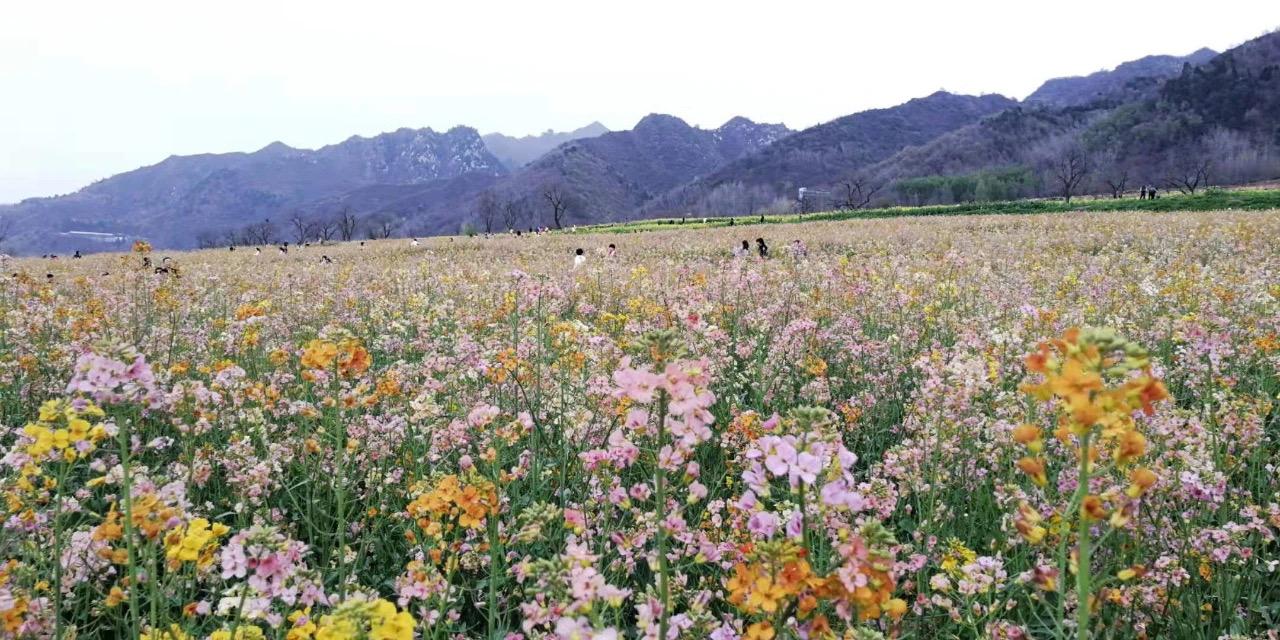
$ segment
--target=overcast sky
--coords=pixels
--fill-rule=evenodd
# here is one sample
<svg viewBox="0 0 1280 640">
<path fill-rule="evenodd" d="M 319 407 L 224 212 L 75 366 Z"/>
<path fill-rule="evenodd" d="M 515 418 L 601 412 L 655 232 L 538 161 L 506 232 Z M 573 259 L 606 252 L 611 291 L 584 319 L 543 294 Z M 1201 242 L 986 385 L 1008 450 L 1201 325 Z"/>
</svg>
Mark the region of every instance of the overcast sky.
<svg viewBox="0 0 1280 640">
<path fill-rule="evenodd" d="M 7 1 L 0 20 L 0 202 L 70 192 L 98 179 L 179 154 L 254 150 L 276 140 L 304 149 L 403 127 L 447 128 L 460 124 L 516 135 L 573 128 L 598 120 L 613 130 L 629 128 L 647 112 L 671 113 L 702 127 L 715 127 L 736 114 L 799 128 L 869 108 L 889 106 L 941 89 L 966 93 L 1000 93 L 1021 99 L 1048 77 L 1083 74 L 1151 53 L 1186 54 L 1204 45 L 1221 50 L 1280 26 L 1280 2 L 1263 0 L 1165 1 L 1096 0 L 965 2 L 859 1 L 713 2 L 702 0 L 628 2 L 525 1 L 286 2 L 225 0 L 219 1 Z"/>
</svg>

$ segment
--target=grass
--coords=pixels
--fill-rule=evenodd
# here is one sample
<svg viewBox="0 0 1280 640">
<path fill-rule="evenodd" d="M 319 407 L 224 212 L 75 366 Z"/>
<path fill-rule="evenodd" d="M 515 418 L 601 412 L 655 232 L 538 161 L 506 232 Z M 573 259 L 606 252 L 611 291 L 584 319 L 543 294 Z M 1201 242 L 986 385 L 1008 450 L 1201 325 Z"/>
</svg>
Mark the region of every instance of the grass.
<svg viewBox="0 0 1280 640">
<path fill-rule="evenodd" d="M 1060 213 L 1077 211 L 1096 212 L 1111 212 L 1128 211 L 1157 213 L 1185 211 L 1244 210 L 1264 210 L 1280 208 L 1280 190 L 1236 190 L 1210 189 L 1193 195 L 1181 194 L 1164 195 L 1154 200 L 1139 200 L 1135 198 L 1082 198 L 1067 202 L 1049 199 L 967 203 L 951 205 L 910 206 L 849 210 L 838 210 L 805 214 L 717 217 L 704 218 L 691 216 L 683 222 L 678 218 L 664 218 L 577 227 L 575 233 L 630 233 L 669 229 L 673 225 L 685 228 L 709 228 L 759 224 L 790 224 L 806 222 L 921 216 L 952 216 Z"/>
</svg>

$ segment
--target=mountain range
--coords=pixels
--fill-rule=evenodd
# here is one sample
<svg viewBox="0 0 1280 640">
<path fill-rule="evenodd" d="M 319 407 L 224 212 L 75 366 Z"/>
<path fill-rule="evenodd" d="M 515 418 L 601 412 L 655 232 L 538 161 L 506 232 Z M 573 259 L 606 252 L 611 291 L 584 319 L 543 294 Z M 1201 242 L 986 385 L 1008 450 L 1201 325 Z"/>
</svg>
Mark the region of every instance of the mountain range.
<svg viewBox="0 0 1280 640">
<path fill-rule="evenodd" d="M 1087 159 L 1088 174 L 1078 189 L 1095 192 L 1148 184 L 1197 186 L 1280 176 L 1280 33 L 1270 33 L 1221 54 L 1204 49 L 1185 56 L 1151 56 L 1081 77 L 1051 79 L 1021 102 L 998 95 L 970 96 L 939 92 L 892 107 L 855 113 L 799 131 L 736 116 L 715 129 L 701 129 L 671 115 L 649 114 L 629 130 L 609 131 L 597 122 L 573 131 L 515 138 L 460 126 L 449 130 L 403 129 L 368 138 L 357 137 L 315 150 L 295 149 L 276 142 L 254 152 L 181 156 L 102 180 L 67 196 L 29 199 L 0 209 L 0 237 L 7 228 L 6 250 L 24 253 L 119 248 L 113 241 L 141 237 L 162 248 L 335 238 L 352 236 L 422 235 L 592 223 L 658 215 L 720 215 L 795 210 L 800 187 L 826 198 L 819 206 L 925 203 L 1055 194 L 1054 162 L 1073 153 Z"/>
<path fill-rule="evenodd" d="M 518 137 L 509 136 L 499 133 L 484 134 L 482 138 L 487 148 L 510 170 L 516 170 L 530 163 L 563 143 L 583 138 L 595 137 L 610 131 L 598 121 L 568 132 L 557 132 L 550 129 L 541 134 Z"/>
</svg>

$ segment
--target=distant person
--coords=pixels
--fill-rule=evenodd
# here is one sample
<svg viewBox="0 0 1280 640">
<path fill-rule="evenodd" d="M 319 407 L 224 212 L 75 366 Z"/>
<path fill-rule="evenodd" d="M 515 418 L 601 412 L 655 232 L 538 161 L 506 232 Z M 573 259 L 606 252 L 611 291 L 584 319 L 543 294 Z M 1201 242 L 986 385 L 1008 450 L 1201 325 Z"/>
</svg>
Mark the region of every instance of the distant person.
<svg viewBox="0 0 1280 640">
<path fill-rule="evenodd" d="M 260 247 L 255 247 L 255 256 L 261 256 L 262 252 Z"/>
<path fill-rule="evenodd" d="M 1158 194 L 1156 188 L 1150 187 L 1148 194 L 1148 199 L 1153 200 L 1158 198 Z"/>
<path fill-rule="evenodd" d="M 735 258 L 744 258 L 750 255 L 751 252 L 749 240 L 742 240 L 740 247 L 735 248 L 733 253 Z"/>
<path fill-rule="evenodd" d="M 790 249 L 793 258 L 799 259 L 807 257 L 807 248 L 800 239 L 795 239 L 792 243 Z"/>
<path fill-rule="evenodd" d="M 758 255 L 759 253 L 760 258 L 765 259 L 769 258 L 769 248 L 765 241 L 762 237 L 758 237 L 756 240 Z"/>
<path fill-rule="evenodd" d="M 80 259 L 83 257 L 80 251 L 81 250 L 76 250 L 73 255 L 73 259 Z"/>
<path fill-rule="evenodd" d="M 420 243 L 419 242 L 417 238 L 416 237 L 412 239 L 411 243 L 411 247 L 418 247 Z"/>
<path fill-rule="evenodd" d="M 1147 197 L 1147 190 L 1146 186 L 1143 186 L 1140 191 L 1139 198 L 1141 200 L 1145 200 Z"/>
<path fill-rule="evenodd" d="M 235 246 L 233 245 L 229 245 L 229 252 L 234 252 L 235 250 Z"/>
<path fill-rule="evenodd" d="M 573 264 L 573 267 L 575 270 L 581 267 L 585 263 L 586 259 L 585 253 L 582 248 L 576 248 Z"/>
<path fill-rule="evenodd" d="M 333 261 L 330 257 L 326 255 L 322 255 L 322 262 L 326 264 L 331 264 L 334 262 Z"/>
<path fill-rule="evenodd" d="M 611 259 L 615 258 L 617 254 L 617 249 L 615 243 L 608 244 L 607 257 Z"/>
<path fill-rule="evenodd" d="M 279 252 L 283 254 L 287 254 L 288 250 L 287 243 L 284 245 L 282 245 L 278 247 Z"/>
<path fill-rule="evenodd" d="M 734 226 L 735 224 L 735 218 L 731 217 L 729 219 L 729 226 Z"/>
</svg>

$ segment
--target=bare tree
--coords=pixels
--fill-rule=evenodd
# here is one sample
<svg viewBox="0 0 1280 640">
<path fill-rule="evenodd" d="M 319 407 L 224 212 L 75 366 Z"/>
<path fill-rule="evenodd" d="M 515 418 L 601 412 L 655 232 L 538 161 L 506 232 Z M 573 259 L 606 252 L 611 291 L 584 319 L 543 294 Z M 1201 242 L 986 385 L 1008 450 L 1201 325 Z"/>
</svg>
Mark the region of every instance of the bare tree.
<svg viewBox="0 0 1280 640">
<path fill-rule="evenodd" d="M 502 216 L 503 222 L 508 229 L 514 229 L 518 227 L 521 221 L 525 216 L 525 201 L 512 198 L 505 201 L 502 205 Z"/>
<path fill-rule="evenodd" d="M 482 192 L 475 204 L 476 214 L 482 225 L 485 233 L 491 233 L 502 212 L 502 208 L 498 200 L 497 196 L 491 188 Z"/>
<path fill-rule="evenodd" d="M 561 229 L 564 216 L 568 208 L 568 195 L 563 187 L 557 183 L 552 183 L 544 186 L 542 190 L 543 197 L 551 208 L 552 218 L 553 223 L 556 229 Z"/>
<path fill-rule="evenodd" d="M 339 221 L 335 218 L 321 218 L 312 223 L 311 228 L 313 237 L 319 240 L 323 244 L 329 242 L 338 235 L 339 227 Z"/>
<path fill-rule="evenodd" d="M 1053 176 L 1059 187 L 1059 193 L 1067 203 L 1080 187 L 1090 170 L 1088 155 L 1078 145 L 1070 145 L 1063 149 L 1053 163 L 1051 169 Z"/>
<path fill-rule="evenodd" d="M 250 225 L 244 229 L 243 234 L 247 244 L 274 244 L 277 232 L 276 227 L 268 220 Z"/>
<path fill-rule="evenodd" d="M 313 234 L 314 228 L 314 223 L 306 218 L 300 212 L 296 212 L 289 218 L 289 223 L 293 230 L 293 234 L 296 244 L 305 244 Z"/>
<path fill-rule="evenodd" d="M 1130 179 L 1131 171 L 1129 162 L 1123 160 L 1117 150 L 1112 149 L 1103 152 L 1096 156 L 1097 160 L 1095 173 L 1103 177 L 1101 179 L 1114 199 L 1118 199 L 1123 197 Z"/>
<path fill-rule="evenodd" d="M 1213 159 L 1206 157 L 1187 157 L 1171 166 L 1166 182 L 1170 188 L 1176 189 L 1185 194 L 1193 195 L 1200 188 L 1209 186 L 1209 177 Z"/>
<path fill-rule="evenodd" d="M 862 176 L 853 176 L 839 182 L 840 187 L 845 195 L 839 206 L 844 209 L 862 209 L 869 205 L 874 196 L 883 187 L 883 183 L 872 183 L 870 179 Z"/>
<path fill-rule="evenodd" d="M 368 239 L 383 239 L 390 238 L 394 233 L 398 225 L 398 220 L 393 216 L 387 213 L 379 213 L 365 218 L 366 231 Z"/>
<path fill-rule="evenodd" d="M 196 235 L 196 240 L 198 248 L 204 249 L 208 249 L 221 246 L 221 236 L 217 231 L 209 229 L 200 231 Z M 0 241 L 4 241 L 1 236 Z"/>
<path fill-rule="evenodd" d="M 354 236 L 358 226 L 358 219 L 352 211 L 350 206 L 345 206 L 338 214 L 336 218 L 336 222 L 339 235 L 342 241 L 350 241 Z"/>
<path fill-rule="evenodd" d="M 1121 168 L 1115 168 L 1104 180 L 1114 199 L 1118 199 L 1122 197 L 1126 190 L 1129 176 L 1127 169 Z"/>
</svg>

